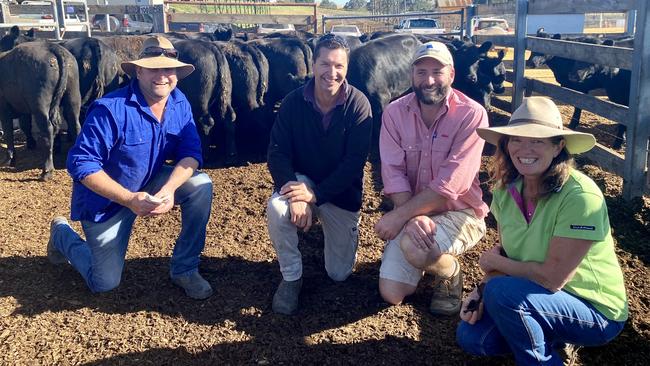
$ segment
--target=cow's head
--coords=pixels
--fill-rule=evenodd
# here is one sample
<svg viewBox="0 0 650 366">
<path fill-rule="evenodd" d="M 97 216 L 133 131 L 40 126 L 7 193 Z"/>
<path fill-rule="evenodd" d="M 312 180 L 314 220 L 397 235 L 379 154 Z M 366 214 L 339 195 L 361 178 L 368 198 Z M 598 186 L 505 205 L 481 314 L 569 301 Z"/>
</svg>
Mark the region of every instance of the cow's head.
<svg viewBox="0 0 650 366">
<path fill-rule="evenodd" d="M 473 85 L 478 83 L 478 75 L 479 61 L 486 56 L 492 45 L 491 41 L 485 42 L 479 46 L 473 44 L 468 42 L 461 42 L 454 42 L 454 47 L 449 49 L 453 55 L 454 60 L 455 78 L 456 82 Z"/>
<path fill-rule="evenodd" d="M 0 51 L 3 52 L 8 51 L 12 49 L 19 44 L 26 42 L 34 41 L 34 28 L 31 29 L 23 35 L 20 34 L 20 30 L 18 26 L 14 26 L 9 30 L 11 31 L 0 39 Z"/>
<path fill-rule="evenodd" d="M 505 55 L 505 50 L 499 50 L 497 57 L 492 57 L 486 56 L 479 61 L 478 78 L 478 84 L 484 86 L 484 90 L 492 91 L 498 94 L 502 94 L 505 90 L 504 83 L 506 79 L 506 69 L 503 63 L 503 59 Z"/>
</svg>

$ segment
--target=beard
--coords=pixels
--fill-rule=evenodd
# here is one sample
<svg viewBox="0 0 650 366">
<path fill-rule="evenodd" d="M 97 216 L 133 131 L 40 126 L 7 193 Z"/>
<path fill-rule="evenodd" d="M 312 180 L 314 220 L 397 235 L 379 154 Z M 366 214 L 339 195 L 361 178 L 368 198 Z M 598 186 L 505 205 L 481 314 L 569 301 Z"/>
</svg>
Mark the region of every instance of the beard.
<svg viewBox="0 0 650 366">
<path fill-rule="evenodd" d="M 434 87 L 432 91 L 424 91 L 425 88 L 421 86 L 413 86 L 413 90 L 420 103 L 428 105 L 432 105 L 441 103 L 445 99 L 451 88 L 450 85 L 443 86 L 439 85 Z"/>
</svg>

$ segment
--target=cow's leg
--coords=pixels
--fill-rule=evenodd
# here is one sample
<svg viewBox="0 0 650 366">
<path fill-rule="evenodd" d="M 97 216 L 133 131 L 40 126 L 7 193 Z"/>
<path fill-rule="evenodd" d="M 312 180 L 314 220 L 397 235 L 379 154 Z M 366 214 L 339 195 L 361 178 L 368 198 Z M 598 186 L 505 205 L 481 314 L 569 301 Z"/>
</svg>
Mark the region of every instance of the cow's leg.
<svg viewBox="0 0 650 366">
<path fill-rule="evenodd" d="M 51 179 L 54 168 L 53 163 L 53 154 L 55 131 L 53 124 L 48 120 L 47 112 L 42 114 L 34 115 L 34 120 L 43 138 L 45 149 L 44 153 L 45 163 L 40 178 L 41 181 L 46 181 Z"/>
<path fill-rule="evenodd" d="M 67 124 L 67 138 L 68 142 L 74 142 L 80 130 L 80 123 L 81 97 L 78 88 L 69 88 L 64 95 L 62 101 L 62 109 L 61 111 Z"/>
<path fill-rule="evenodd" d="M 571 119 L 569 126 L 570 129 L 575 129 L 578 127 L 580 118 L 581 116 L 581 109 L 576 107 L 572 116 Z"/>
<path fill-rule="evenodd" d="M 28 150 L 34 150 L 36 147 L 36 141 L 33 136 L 32 125 L 32 115 L 23 115 L 19 117 L 19 124 L 21 129 L 24 133 L 26 138 L 26 146 Z"/>
<path fill-rule="evenodd" d="M 613 144 L 613 148 L 617 150 L 621 149 L 622 146 L 625 141 L 626 135 L 625 137 L 626 131 L 626 126 L 622 125 L 623 124 L 618 124 L 617 128 L 617 132 L 615 140 Z"/>
<path fill-rule="evenodd" d="M 0 164 L 0 166 L 7 166 L 16 167 L 15 159 L 14 150 L 15 152 L 14 142 L 13 119 L 5 115 L 6 116 L 0 116 L 2 120 L 2 127 L 4 131 L 5 139 L 7 146 L 7 150 L 6 157 Z"/>
</svg>

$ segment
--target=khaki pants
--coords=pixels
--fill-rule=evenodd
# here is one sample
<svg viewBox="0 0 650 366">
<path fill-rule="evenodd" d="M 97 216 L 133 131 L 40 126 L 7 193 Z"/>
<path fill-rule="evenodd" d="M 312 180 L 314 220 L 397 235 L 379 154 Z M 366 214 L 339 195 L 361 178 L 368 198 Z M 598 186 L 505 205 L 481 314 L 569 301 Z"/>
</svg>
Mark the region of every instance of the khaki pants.
<svg viewBox="0 0 650 366">
<path fill-rule="evenodd" d="M 313 214 L 321 221 L 324 237 L 324 257 L 325 267 L 329 277 L 336 281 L 343 281 L 351 274 L 355 263 L 358 239 L 359 212 L 353 212 L 342 209 L 329 203 L 319 206 L 311 205 Z M 293 281 L 302 278 L 302 258 L 298 246 L 297 228 L 291 221 L 291 215 L 287 200 L 275 192 L 268 202 L 267 209 L 267 224 L 270 238 L 275 249 L 283 278 L 287 281 Z M 303 175 L 298 175 L 298 180 L 312 187 L 314 183 Z"/>
<path fill-rule="evenodd" d="M 436 223 L 435 241 L 441 252 L 457 256 L 472 248 L 485 235 L 486 229 L 484 220 L 476 218 L 472 209 L 457 211 L 450 211 L 430 218 Z M 383 254 L 379 277 L 415 286 L 416 287 L 423 275 L 423 271 L 413 266 L 405 258 L 399 245 L 404 232 L 402 231 L 395 239 L 388 241 Z"/>
</svg>

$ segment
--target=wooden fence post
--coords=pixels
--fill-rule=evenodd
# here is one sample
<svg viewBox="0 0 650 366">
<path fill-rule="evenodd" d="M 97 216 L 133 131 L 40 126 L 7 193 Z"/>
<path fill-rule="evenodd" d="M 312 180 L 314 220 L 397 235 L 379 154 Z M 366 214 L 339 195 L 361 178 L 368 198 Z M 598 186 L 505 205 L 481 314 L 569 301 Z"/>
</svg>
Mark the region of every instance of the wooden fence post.
<svg viewBox="0 0 650 366">
<path fill-rule="evenodd" d="M 627 127 L 627 145 L 625 154 L 624 173 L 623 198 L 628 199 L 641 196 L 646 188 L 646 173 L 647 163 L 650 116 L 650 66 L 647 62 L 650 58 L 650 8 L 646 1 L 637 1 L 635 45 L 631 78 L 631 93 L 629 103 L 631 120 Z"/>
<path fill-rule="evenodd" d="M 522 102 L 525 85 L 524 80 L 525 62 L 526 40 L 527 17 L 528 9 L 528 0 L 517 0 L 516 7 L 515 49 L 514 62 L 514 66 L 515 76 L 511 106 L 511 111 L 514 111 Z"/>
</svg>

